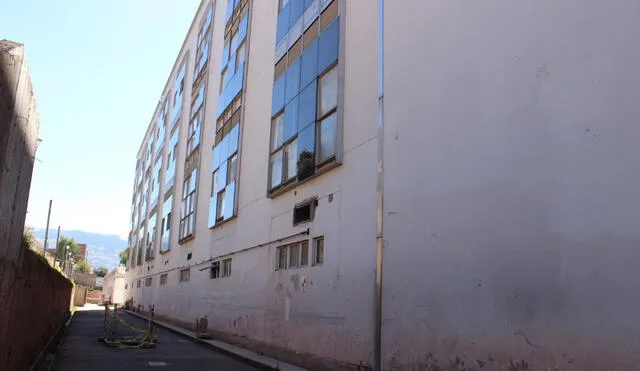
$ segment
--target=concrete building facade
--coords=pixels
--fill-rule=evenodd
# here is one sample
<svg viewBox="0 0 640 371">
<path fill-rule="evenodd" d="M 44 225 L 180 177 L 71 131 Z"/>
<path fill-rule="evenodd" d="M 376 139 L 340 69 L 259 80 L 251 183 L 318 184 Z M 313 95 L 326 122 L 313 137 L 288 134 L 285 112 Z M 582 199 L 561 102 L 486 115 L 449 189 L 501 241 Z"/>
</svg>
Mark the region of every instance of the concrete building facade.
<svg viewBox="0 0 640 371">
<path fill-rule="evenodd" d="M 638 79 L 631 71 L 640 61 L 638 49 L 640 3 L 624 0 L 613 4 L 594 0 L 569 2 L 496 0 L 475 4 L 459 1 L 388 1 L 384 8 L 384 131 L 378 132 L 378 2 L 359 0 L 202 1 L 177 59 L 138 153 L 132 208 L 126 296 L 143 309 L 153 305 L 158 316 L 187 327 L 205 315 L 214 336 L 304 365 L 326 368 L 375 364 L 376 326 L 381 326 L 382 368 L 395 370 L 430 369 L 625 369 L 640 362 L 631 345 L 640 340 L 640 328 L 633 309 L 640 241 L 640 190 Z M 384 207 L 382 211 L 384 251 L 381 322 L 375 317 L 376 238 L 378 169 L 382 169 Z M 383 165 L 377 156 L 380 139 L 384 147 Z"/>
<path fill-rule="evenodd" d="M 102 287 L 102 301 L 113 304 L 123 305 L 125 302 L 126 271 L 124 266 L 118 266 L 110 271 L 105 275 Z"/>
</svg>

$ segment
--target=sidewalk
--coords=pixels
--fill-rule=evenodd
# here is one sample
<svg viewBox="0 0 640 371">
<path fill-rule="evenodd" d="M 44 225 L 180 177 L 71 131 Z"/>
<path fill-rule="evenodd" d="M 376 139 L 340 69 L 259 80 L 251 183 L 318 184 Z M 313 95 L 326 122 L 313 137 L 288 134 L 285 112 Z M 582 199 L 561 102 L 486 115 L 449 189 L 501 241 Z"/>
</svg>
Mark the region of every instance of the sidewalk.
<svg viewBox="0 0 640 371">
<path fill-rule="evenodd" d="M 59 371 L 125 371 L 146 370 L 150 367 L 157 367 L 161 370 L 214 370 L 223 371 L 227 370 L 250 371 L 261 369 L 244 362 L 239 361 L 227 355 L 205 348 L 170 331 L 158 326 L 154 329 L 158 342 L 155 348 L 151 349 L 125 348 L 110 348 L 97 340 L 103 333 L 104 308 L 96 306 L 88 306 L 77 311 L 74 315 L 70 325 L 62 341 L 62 345 L 53 369 Z M 128 323 L 137 328 L 144 328 L 146 322 L 131 315 L 121 313 L 121 317 Z M 118 335 L 136 335 L 122 326 L 118 326 Z"/>
<path fill-rule="evenodd" d="M 242 359 L 262 369 L 266 369 L 286 371 L 306 371 L 306 369 L 290 364 L 282 362 L 272 358 L 261 355 L 243 348 L 220 341 L 211 339 L 203 339 L 197 338 L 193 332 L 163 321 L 154 320 L 155 324 L 173 332 L 179 335 L 189 339 L 194 342 L 229 355 L 238 359 Z M 134 312 L 126 311 L 128 313 L 141 319 L 146 317 Z"/>
</svg>

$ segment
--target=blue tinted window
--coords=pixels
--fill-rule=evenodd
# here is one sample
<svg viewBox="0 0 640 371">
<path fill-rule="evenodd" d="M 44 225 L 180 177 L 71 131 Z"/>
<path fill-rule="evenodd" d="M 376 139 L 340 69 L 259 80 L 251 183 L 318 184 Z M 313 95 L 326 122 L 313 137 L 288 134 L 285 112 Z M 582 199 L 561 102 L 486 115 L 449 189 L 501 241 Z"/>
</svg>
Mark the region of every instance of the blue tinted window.
<svg viewBox="0 0 640 371">
<path fill-rule="evenodd" d="M 235 49 L 230 56 L 230 57 L 228 65 L 229 70 L 228 75 L 229 73 L 230 77 L 234 74 L 235 71 L 234 71 L 236 63 L 236 57 L 237 55 Z"/>
<path fill-rule="evenodd" d="M 300 59 L 297 59 L 294 63 L 289 66 L 286 72 L 286 88 L 285 101 L 287 103 L 299 94 L 300 88 Z"/>
<path fill-rule="evenodd" d="M 224 69 L 227 64 L 229 60 L 230 52 L 230 43 L 226 44 L 223 50 L 222 57 L 222 61 L 221 70 L 225 70 Z"/>
<path fill-rule="evenodd" d="M 230 155 L 236 152 L 238 148 L 239 130 L 239 124 L 236 124 L 232 130 L 231 130 L 227 136 L 229 137 L 229 147 L 228 151 L 229 155 Z"/>
<path fill-rule="evenodd" d="M 238 43 L 241 43 L 245 38 L 247 33 L 248 23 L 248 19 L 249 13 L 247 12 L 240 22 L 238 30 L 239 34 L 238 35 Z"/>
<path fill-rule="evenodd" d="M 274 82 L 272 94 L 272 116 L 274 115 L 283 108 L 285 99 L 285 81 L 286 73 L 284 73 Z"/>
<path fill-rule="evenodd" d="M 233 14 L 233 11 L 235 7 L 234 2 L 234 0 L 229 0 L 227 4 L 225 20 L 225 23 L 229 21 L 231 18 Z"/>
<path fill-rule="evenodd" d="M 301 88 L 304 88 L 316 78 L 318 74 L 318 43 L 317 38 L 303 53 L 301 57 L 301 79 L 300 84 Z"/>
<path fill-rule="evenodd" d="M 225 220 L 231 218 L 234 214 L 234 208 L 235 186 L 235 182 L 231 182 L 225 189 L 224 198 L 224 214 L 223 216 Z"/>
<path fill-rule="evenodd" d="M 319 35 L 319 48 L 318 71 L 320 75 L 323 72 L 338 59 L 339 45 L 339 17 Z"/>
<path fill-rule="evenodd" d="M 220 156 L 219 146 L 215 146 L 213 150 L 212 151 L 212 163 L 211 167 L 212 171 L 215 171 L 219 166 L 222 160 Z"/>
<path fill-rule="evenodd" d="M 231 92 L 230 96 L 229 103 L 233 100 L 242 89 L 243 88 L 244 66 L 245 65 L 241 65 L 242 68 L 237 71 L 232 80 L 230 85 L 231 87 Z"/>
<path fill-rule="evenodd" d="M 277 28 L 276 37 L 276 44 L 280 42 L 284 37 L 287 33 L 289 29 L 289 19 L 291 0 L 278 14 Z"/>
<path fill-rule="evenodd" d="M 316 106 L 317 102 L 316 98 L 317 94 L 317 80 L 313 80 L 313 82 L 306 87 L 299 95 L 299 118 L 298 122 L 300 127 L 304 127 L 309 124 L 315 121 L 316 115 Z"/>
<path fill-rule="evenodd" d="M 294 25 L 302 14 L 303 12 L 303 5 L 304 5 L 303 1 L 299 0 L 290 0 L 288 5 L 290 9 L 289 22 L 289 28 Z"/>
<path fill-rule="evenodd" d="M 229 137 L 227 134 L 217 146 L 218 148 L 219 146 L 219 154 L 222 162 L 221 163 L 226 161 L 226 160 L 229 156 Z"/>
<path fill-rule="evenodd" d="M 298 135 L 297 142 L 297 154 L 298 180 L 303 180 L 314 174 L 315 170 L 315 160 L 314 162 L 315 154 L 315 124 L 310 124 L 301 130 Z"/>
<path fill-rule="evenodd" d="M 213 175 L 213 194 L 219 193 L 218 192 L 222 189 L 223 189 L 226 184 L 226 172 L 222 172 L 224 171 L 221 167 L 220 169 L 214 172 Z"/>
<path fill-rule="evenodd" d="M 283 141 L 287 141 L 297 133 L 298 127 L 298 110 L 299 98 L 295 97 L 291 102 L 286 105 L 284 115 L 284 120 Z"/>
<path fill-rule="evenodd" d="M 220 166 L 218 172 L 218 173 L 214 180 L 217 182 L 214 185 L 214 192 L 217 193 L 224 188 L 226 184 L 227 176 L 228 161 L 225 160 Z"/>
<path fill-rule="evenodd" d="M 217 201 L 217 195 L 215 195 L 210 198 L 209 208 L 208 221 L 208 227 L 211 228 L 216 225 L 216 221 Z"/>
<path fill-rule="evenodd" d="M 305 9 L 310 6 L 313 2 L 315 0 L 304 0 L 304 7 Z"/>
<path fill-rule="evenodd" d="M 227 94 L 226 89 L 223 89 L 220 94 L 218 98 L 217 107 L 217 119 L 221 116 L 225 109 L 227 105 L 227 97 L 226 99 Z"/>
</svg>

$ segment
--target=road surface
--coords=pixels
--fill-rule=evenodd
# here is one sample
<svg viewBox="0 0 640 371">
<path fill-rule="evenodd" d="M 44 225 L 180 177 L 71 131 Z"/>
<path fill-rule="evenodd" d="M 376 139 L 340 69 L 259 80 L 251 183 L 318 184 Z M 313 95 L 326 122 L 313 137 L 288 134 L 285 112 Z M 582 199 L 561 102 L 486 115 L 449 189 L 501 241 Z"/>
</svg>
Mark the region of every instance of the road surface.
<svg viewBox="0 0 640 371">
<path fill-rule="evenodd" d="M 95 306 L 86 310 L 76 311 L 64 339 L 53 369 L 59 371 L 91 371 L 178 370 L 202 371 L 211 370 L 224 371 L 228 370 L 247 371 L 258 370 L 257 368 L 215 351 L 204 347 L 162 328 L 155 327 L 154 331 L 157 336 L 158 343 L 154 349 L 116 348 L 108 347 L 97 340 L 103 333 L 104 312 L 102 307 Z M 142 320 L 121 312 L 121 317 L 128 323 L 137 328 L 144 328 L 146 322 Z M 134 334 L 124 330 L 122 326 L 118 326 L 118 336 Z"/>
</svg>

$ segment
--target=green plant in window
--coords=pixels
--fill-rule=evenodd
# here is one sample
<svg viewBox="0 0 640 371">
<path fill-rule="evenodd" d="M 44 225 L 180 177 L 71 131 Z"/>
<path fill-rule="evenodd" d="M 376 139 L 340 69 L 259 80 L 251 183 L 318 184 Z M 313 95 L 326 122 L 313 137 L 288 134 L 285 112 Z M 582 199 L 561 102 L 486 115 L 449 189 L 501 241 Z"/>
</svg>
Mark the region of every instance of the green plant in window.
<svg viewBox="0 0 640 371">
<path fill-rule="evenodd" d="M 314 154 L 309 151 L 302 151 L 299 156 L 297 163 L 298 169 L 298 179 L 300 180 L 305 179 L 314 174 Z"/>
</svg>

